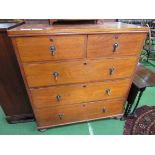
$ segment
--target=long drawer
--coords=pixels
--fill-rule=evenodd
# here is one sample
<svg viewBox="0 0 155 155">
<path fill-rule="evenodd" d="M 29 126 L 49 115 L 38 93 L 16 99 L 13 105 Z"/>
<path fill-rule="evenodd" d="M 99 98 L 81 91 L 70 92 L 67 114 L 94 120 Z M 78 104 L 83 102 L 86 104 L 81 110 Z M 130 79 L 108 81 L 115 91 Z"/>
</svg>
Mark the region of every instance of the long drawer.
<svg viewBox="0 0 155 155">
<path fill-rule="evenodd" d="M 103 57 L 107 56 L 111 56 L 116 57 L 114 56 L 132 55 L 139 55 L 144 43 L 144 40 L 146 36 L 146 34 L 142 33 L 137 33 L 139 34 L 133 33 L 125 33 L 123 34 L 106 34 L 92 35 L 88 35 L 87 55 L 88 58 Z"/>
<path fill-rule="evenodd" d="M 124 99 L 116 99 L 118 100 L 113 100 L 101 101 L 86 103 L 71 105 L 62 106 L 54 107 L 49 108 L 35 109 L 35 111 L 38 127 L 43 127 L 54 126 L 71 123 L 75 122 L 101 118 L 108 117 L 116 115 L 121 114 L 123 113 L 124 103 Z"/>
<path fill-rule="evenodd" d="M 49 60 L 61 60 L 78 58 L 82 58 L 84 57 L 85 47 L 85 36 L 83 35 L 64 35 L 60 36 L 47 36 L 29 37 L 25 37 L 17 38 L 16 41 L 17 46 L 20 56 L 22 62 L 42 61 Z"/>
<path fill-rule="evenodd" d="M 52 62 L 46 63 L 26 64 L 24 65 L 24 69 L 27 80 L 29 87 L 33 87 L 46 86 L 52 85 L 67 84 L 72 83 L 83 82 L 100 81 L 108 79 L 117 79 L 121 78 L 130 77 L 134 74 L 133 73 L 137 59 L 136 57 L 130 57 L 128 58 L 123 58 L 92 60 L 73 61 L 67 62 Z"/>
<path fill-rule="evenodd" d="M 37 108 L 49 107 L 62 105 L 73 104 L 77 103 L 94 101 L 99 100 L 109 99 L 122 97 L 126 97 L 131 80 L 130 79 L 127 79 L 123 80 L 119 80 L 104 82 L 89 83 L 85 84 L 80 84 L 60 86 L 56 86 L 44 88 L 30 89 L 33 101 L 34 106 Z"/>
</svg>

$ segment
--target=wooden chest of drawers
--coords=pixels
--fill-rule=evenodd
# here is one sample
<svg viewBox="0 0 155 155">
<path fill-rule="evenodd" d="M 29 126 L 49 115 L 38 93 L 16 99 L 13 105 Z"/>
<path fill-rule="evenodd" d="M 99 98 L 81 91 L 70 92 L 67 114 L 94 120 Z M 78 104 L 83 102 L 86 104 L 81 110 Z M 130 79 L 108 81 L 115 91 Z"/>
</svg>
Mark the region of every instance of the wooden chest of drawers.
<svg viewBox="0 0 155 155">
<path fill-rule="evenodd" d="M 42 129 L 55 126 L 85 121 L 117 116 L 121 116 L 123 113 L 124 105 L 132 82 L 135 69 L 148 29 L 138 26 L 120 23 L 105 23 L 101 25 L 94 24 L 90 25 L 51 25 L 36 24 L 32 25 L 26 24 L 8 31 L 13 43 L 25 83 L 37 122 L 38 129 Z"/>
</svg>

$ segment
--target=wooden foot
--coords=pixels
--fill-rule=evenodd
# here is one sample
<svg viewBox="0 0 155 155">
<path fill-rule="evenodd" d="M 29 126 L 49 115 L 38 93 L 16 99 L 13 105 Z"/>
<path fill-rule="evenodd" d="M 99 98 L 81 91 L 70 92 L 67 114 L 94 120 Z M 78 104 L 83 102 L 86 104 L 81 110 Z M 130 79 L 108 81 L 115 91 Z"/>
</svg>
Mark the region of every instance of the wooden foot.
<svg viewBox="0 0 155 155">
<path fill-rule="evenodd" d="M 128 119 L 132 119 L 137 117 L 138 116 L 134 113 L 135 114 L 128 114 L 128 116 L 124 116 L 119 120 L 123 121 Z"/>
<path fill-rule="evenodd" d="M 130 114 L 128 116 L 129 119 L 137 118 L 137 115 L 134 113 Z"/>
<path fill-rule="evenodd" d="M 48 129 L 38 129 L 38 131 L 43 132 L 44 132 Z"/>
<path fill-rule="evenodd" d="M 121 120 L 122 118 L 122 116 L 118 116 L 114 117 L 114 119 Z"/>
<path fill-rule="evenodd" d="M 128 118 L 124 116 L 123 116 L 119 119 L 122 121 L 124 121 Z"/>
</svg>

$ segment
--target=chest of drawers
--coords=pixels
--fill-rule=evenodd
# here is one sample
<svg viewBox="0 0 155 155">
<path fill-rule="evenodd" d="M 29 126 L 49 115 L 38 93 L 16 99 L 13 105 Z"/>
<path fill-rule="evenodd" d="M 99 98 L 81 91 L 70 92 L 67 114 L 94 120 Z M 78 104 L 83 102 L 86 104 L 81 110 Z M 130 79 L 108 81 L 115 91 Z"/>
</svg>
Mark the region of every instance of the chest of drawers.
<svg viewBox="0 0 155 155">
<path fill-rule="evenodd" d="M 12 40 L 25 83 L 37 122 L 38 129 L 43 129 L 55 126 L 97 119 L 120 116 L 123 114 L 124 106 L 133 78 L 136 66 L 148 29 L 143 27 L 120 23 L 105 23 L 101 25 L 94 24 L 90 25 L 59 25 L 33 24 L 35 25 L 26 24 L 8 31 L 8 33 Z"/>
</svg>

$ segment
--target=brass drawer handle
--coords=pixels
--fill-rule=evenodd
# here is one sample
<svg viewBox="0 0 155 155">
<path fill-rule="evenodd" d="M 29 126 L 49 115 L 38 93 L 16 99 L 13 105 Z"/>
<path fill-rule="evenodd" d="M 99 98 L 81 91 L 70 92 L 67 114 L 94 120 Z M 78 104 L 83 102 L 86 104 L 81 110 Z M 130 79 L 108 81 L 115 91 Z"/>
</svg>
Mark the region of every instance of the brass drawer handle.
<svg viewBox="0 0 155 155">
<path fill-rule="evenodd" d="M 59 73 L 58 72 L 54 72 L 53 75 L 54 76 L 54 80 L 58 80 Z"/>
<path fill-rule="evenodd" d="M 104 107 L 102 109 L 103 114 L 104 113 L 108 110 Z"/>
<path fill-rule="evenodd" d="M 58 116 L 61 120 L 63 119 L 64 115 L 64 113 L 59 113 Z"/>
<path fill-rule="evenodd" d="M 115 69 L 116 68 L 112 67 L 110 68 L 109 69 L 109 74 L 110 76 L 113 75 L 113 74 L 115 70 Z"/>
<path fill-rule="evenodd" d="M 50 46 L 50 51 L 52 56 L 56 55 L 55 54 L 56 49 L 55 46 Z"/>
<path fill-rule="evenodd" d="M 108 87 L 108 89 L 106 89 L 106 95 L 109 96 L 110 96 L 111 91 Z"/>
<path fill-rule="evenodd" d="M 61 96 L 59 95 L 56 96 L 57 101 L 60 101 L 61 100 Z"/>
<path fill-rule="evenodd" d="M 113 52 L 116 52 L 116 50 L 119 46 L 119 44 L 118 43 L 114 43 L 113 46 Z"/>
</svg>

